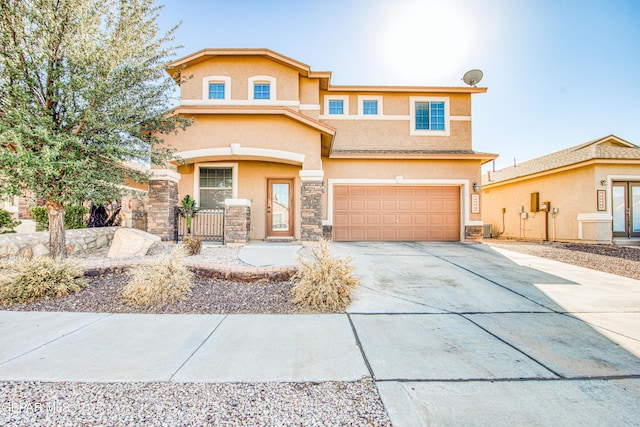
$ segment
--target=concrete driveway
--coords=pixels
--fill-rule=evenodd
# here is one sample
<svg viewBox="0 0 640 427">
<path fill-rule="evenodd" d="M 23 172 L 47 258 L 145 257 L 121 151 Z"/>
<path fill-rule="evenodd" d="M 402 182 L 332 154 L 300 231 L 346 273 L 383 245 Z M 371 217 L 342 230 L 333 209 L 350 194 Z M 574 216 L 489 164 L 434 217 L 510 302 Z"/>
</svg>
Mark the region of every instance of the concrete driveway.
<svg viewBox="0 0 640 427">
<path fill-rule="evenodd" d="M 394 426 L 443 425 L 640 425 L 640 282 L 634 280 L 477 244 L 398 243 L 334 244 L 337 253 L 353 256 L 363 283 L 348 310 L 359 344 Z"/>
</svg>

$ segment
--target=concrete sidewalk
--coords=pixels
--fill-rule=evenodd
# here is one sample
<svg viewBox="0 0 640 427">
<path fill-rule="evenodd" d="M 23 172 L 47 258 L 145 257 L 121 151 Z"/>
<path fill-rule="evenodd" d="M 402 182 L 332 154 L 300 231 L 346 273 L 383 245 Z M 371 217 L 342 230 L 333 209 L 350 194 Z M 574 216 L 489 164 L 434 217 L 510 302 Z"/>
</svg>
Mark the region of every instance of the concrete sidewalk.
<svg viewBox="0 0 640 427">
<path fill-rule="evenodd" d="M 303 381 L 350 381 L 372 376 L 394 426 L 455 424 L 528 425 L 637 425 L 640 412 L 640 282 L 633 280 L 507 251 L 497 251 L 482 245 L 446 244 L 334 244 L 335 252 L 353 255 L 363 282 L 346 314 L 318 315 L 156 315 L 89 313 L 0 312 L 0 380 L 71 381 L 107 382 L 118 381 L 230 382 Z"/>
</svg>

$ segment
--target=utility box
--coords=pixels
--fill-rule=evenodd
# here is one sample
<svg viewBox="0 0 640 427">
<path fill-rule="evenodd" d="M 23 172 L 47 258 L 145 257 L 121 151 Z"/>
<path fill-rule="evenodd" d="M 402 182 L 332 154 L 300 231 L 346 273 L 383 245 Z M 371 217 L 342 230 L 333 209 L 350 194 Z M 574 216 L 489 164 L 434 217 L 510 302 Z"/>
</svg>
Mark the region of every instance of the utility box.
<svg viewBox="0 0 640 427">
<path fill-rule="evenodd" d="M 538 212 L 539 210 L 539 192 L 533 192 L 535 193 L 531 193 L 531 205 L 530 212 Z"/>
<path fill-rule="evenodd" d="M 540 205 L 539 210 L 543 212 L 549 212 L 551 209 L 550 203 L 551 202 L 547 201 L 545 202 L 544 202 Z"/>
</svg>

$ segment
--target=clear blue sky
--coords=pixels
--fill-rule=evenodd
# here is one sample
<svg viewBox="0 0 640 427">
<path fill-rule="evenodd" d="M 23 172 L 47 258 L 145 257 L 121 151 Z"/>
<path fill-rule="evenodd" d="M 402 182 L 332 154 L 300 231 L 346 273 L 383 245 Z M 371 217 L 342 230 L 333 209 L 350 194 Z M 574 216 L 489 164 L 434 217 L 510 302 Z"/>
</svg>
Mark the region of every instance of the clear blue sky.
<svg viewBox="0 0 640 427">
<path fill-rule="evenodd" d="M 391 85 L 463 85 L 461 78 L 465 71 L 476 67 L 484 70 L 484 78 L 479 86 L 488 87 L 488 93 L 473 96 L 473 148 L 477 151 L 497 153 L 496 169 L 512 165 L 515 158 L 520 162 L 612 133 L 640 146 L 640 0 L 367 0 L 256 0 L 157 0 L 166 7 L 160 12 L 160 26 L 165 30 L 182 20 L 175 42 L 182 46 L 179 57 L 207 47 L 262 47 L 271 49 L 307 64 L 315 71 L 333 71 L 332 84 Z"/>
</svg>

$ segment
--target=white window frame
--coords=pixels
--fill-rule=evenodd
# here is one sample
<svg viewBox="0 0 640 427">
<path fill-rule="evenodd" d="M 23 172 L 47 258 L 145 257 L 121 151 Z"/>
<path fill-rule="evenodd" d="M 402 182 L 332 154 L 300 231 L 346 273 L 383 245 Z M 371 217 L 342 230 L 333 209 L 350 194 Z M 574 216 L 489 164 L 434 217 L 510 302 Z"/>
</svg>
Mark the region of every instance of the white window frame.
<svg viewBox="0 0 640 427">
<path fill-rule="evenodd" d="M 247 99 L 253 102 L 259 103 L 264 102 L 268 102 L 277 100 L 277 91 L 276 78 L 271 76 L 263 75 L 259 75 L 255 76 L 248 77 L 248 90 Z M 269 91 L 270 99 L 254 99 L 254 84 L 264 82 L 270 85 Z"/>
<path fill-rule="evenodd" d="M 231 76 L 208 76 L 203 78 L 202 83 L 202 100 L 203 100 L 209 103 L 222 103 L 231 99 Z M 209 99 L 209 83 L 223 83 L 225 87 L 224 99 Z"/>
<path fill-rule="evenodd" d="M 450 124 L 451 120 L 450 115 L 450 99 L 447 97 L 424 97 L 410 96 L 410 136 L 450 136 Z M 416 110 L 415 106 L 417 102 L 444 102 L 444 122 L 445 130 L 416 130 L 416 117 L 415 119 Z"/>
<path fill-rule="evenodd" d="M 200 168 L 232 168 L 232 197 L 230 198 L 237 199 L 238 197 L 238 163 L 196 163 L 194 166 L 194 195 L 193 197 L 196 201 L 196 206 L 200 207 Z"/>
<path fill-rule="evenodd" d="M 375 118 L 383 115 L 383 96 L 378 96 L 358 95 L 358 116 L 362 116 L 362 118 Z M 364 101 L 377 101 L 377 114 L 364 114 Z"/>
<path fill-rule="evenodd" d="M 324 95 L 324 113 L 322 117 L 327 119 L 338 118 L 349 116 L 349 95 Z M 329 114 L 329 107 L 330 101 L 343 101 L 343 114 Z"/>
</svg>

